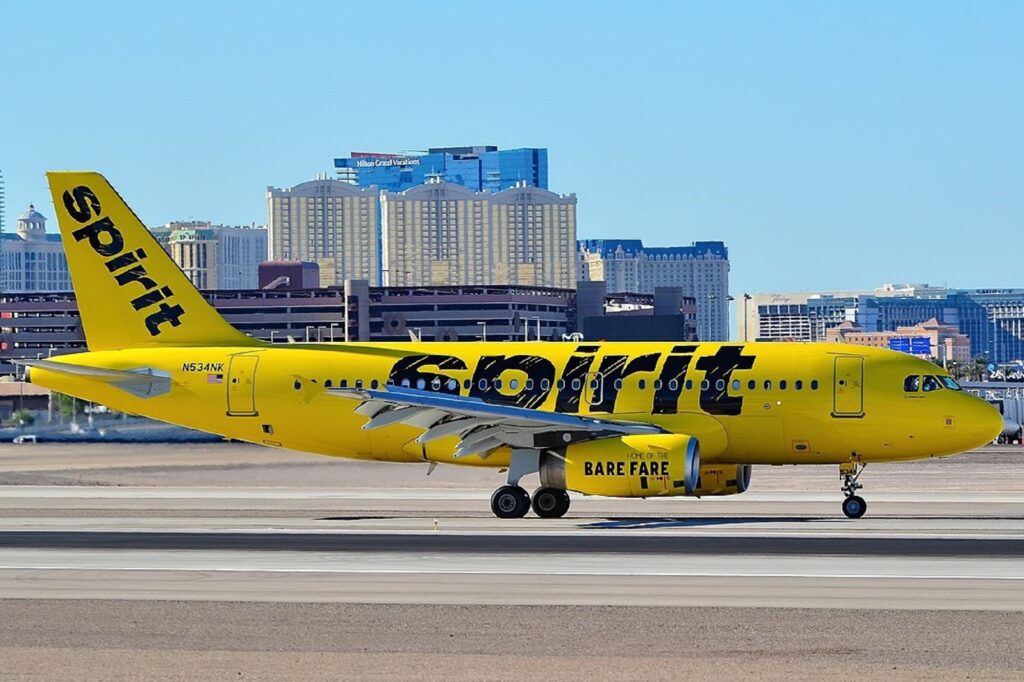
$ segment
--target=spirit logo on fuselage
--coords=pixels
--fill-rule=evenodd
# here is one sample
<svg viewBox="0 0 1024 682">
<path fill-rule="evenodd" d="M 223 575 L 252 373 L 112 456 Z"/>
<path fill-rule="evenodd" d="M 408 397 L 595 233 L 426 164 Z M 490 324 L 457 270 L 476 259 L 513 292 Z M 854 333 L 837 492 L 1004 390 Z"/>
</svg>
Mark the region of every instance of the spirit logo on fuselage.
<svg viewBox="0 0 1024 682">
<path fill-rule="evenodd" d="M 633 356 L 615 354 L 603 355 L 595 368 L 599 345 L 579 345 L 559 371 L 550 359 L 537 355 L 485 355 L 478 358 L 467 386 L 446 372 L 464 372 L 470 369 L 465 360 L 456 356 L 436 354 L 412 355 L 401 358 L 392 367 L 388 381 L 395 385 L 422 388 L 458 395 L 465 393 L 486 402 L 537 409 L 555 392 L 555 412 L 578 413 L 585 402 L 591 413 L 613 413 L 626 377 L 645 374 L 653 389 L 652 414 L 676 414 L 679 409 L 679 398 L 687 383 L 691 363 L 699 347 L 695 345 L 673 346 L 668 353 L 656 352 Z M 700 410 L 710 415 L 735 416 L 742 412 L 743 397 L 727 394 L 733 371 L 751 369 L 757 356 L 743 355 L 744 346 L 719 346 L 714 354 L 699 357 L 694 367 L 704 373 L 699 385 Z M 502 376 L 516 377 L 505 382 L 501 382 Z"/>
<path fill-rule="evenodd" d="M 76 242 L 86 241 L 95 253 L 103 258 L 105 267 L 119 287 L 127 287 L 133 282 L 138 284 L 143 291 L 135 290 L 136 295 L 130 302 L 135 311 L 146 314 L 145 325 L 151 336 L 156 336 L 162 333 L 161 325 L 179 326 L 185 311 L 183 307 L 172 301 L 174 293 L 169 286 L 162 286 L 150 276 L 143 261 L 148 257 L 143 248 L 126 248 L 124 237 L 110 217 L 102 217 L 102 207 L 95 193 L 88 187 L 80 185 L 62 195 L 64 207 L 75 221 L 83 226 L 73 231 L 72 235 Z"/>
</svg>

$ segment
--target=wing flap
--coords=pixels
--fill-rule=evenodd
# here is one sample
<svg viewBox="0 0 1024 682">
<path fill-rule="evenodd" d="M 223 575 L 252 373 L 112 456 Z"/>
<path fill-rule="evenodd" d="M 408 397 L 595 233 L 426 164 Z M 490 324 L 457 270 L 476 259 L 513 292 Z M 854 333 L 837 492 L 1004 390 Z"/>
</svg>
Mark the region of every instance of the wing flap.
<svg viewBox="0 0 1024 682">
<path fill-rule="evenodd" d="M 459 442 L 454 453 L 456 458 L 478 455 L 485 458 L 498 447 L 536 448 L 537 437 L 549 433 L 559 433 L 570 439 L 600 438 L 616 435 L 651 434 L 665 433 L 661 428 L 653 424 L 617 421 L 489 403 L 476 398 L 388 385 L 382 389 L 331 388 L 326 391 L 331 395 L 362 401 L 355 411 L 369 419 L 361 428 L 370 430 L 397 424 L 403 424 L 425 429 L 415 442 L 421 445 L 446 437 L 458 436 Z"/>
</svg>

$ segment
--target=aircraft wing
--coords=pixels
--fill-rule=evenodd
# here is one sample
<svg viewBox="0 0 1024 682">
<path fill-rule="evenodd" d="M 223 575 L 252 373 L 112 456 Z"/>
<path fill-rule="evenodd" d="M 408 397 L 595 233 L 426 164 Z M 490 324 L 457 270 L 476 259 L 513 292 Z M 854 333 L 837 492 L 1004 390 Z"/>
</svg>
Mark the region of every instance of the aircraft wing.
<svg viewBox="0 0 1024 682">
<path fill-rule="evenodd" d="M 415 441 L 421 445 L 443 437 L 458 436 L 460 441 L 453 456 L 464 457 L 473 455 L 488 456 L 492 450 L 505 446 L 517 448 L 555 448 L 574 442 L 617 435 L 652 434 L 665 433 L 659 426 L 643 423 L 614 421 L 485 402 L 481 399 L 389 385 L 379 390 L 360 388 L 330 388 L 328 394 L 362 401 L 356 412 L 369 418 L 362 428 L 370 430 L 400 423 L 425 429 Z"/>
</svg>

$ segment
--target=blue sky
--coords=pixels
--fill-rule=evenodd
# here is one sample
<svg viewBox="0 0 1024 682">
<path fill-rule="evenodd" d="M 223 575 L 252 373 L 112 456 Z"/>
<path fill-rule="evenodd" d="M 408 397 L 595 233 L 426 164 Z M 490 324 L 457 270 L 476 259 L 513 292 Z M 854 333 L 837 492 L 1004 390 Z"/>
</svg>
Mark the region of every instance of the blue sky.
<svg viewBox="0 0 1024 682">
<path fill-rule="evenodd" d="M 517 2 L 257 3 L 10 3 L 0 13 L 0 166 L 7 185 L 7 228 L 30 201 L 52 217 L 43 172 L 51 168 L 93 168 L 105 173 L 148 224 L 191 218 L 228 223 L 265 222 L 264 187 L 292 185 L 332 169 L 332 159 L 353 150 L 395 151 L 465 143 L 548 147 L 551 189 L 579 196 L 579 237 L 639 236 L 654 246 L 721 238 L 732 250 L 732 292 L 873 287 L 887 281 L 914 281 L 953 286 L 1024 286 L 1017 264 L 1024 211 L 1024 2 L 851 2 L 563 3 Z"/>
</svg>

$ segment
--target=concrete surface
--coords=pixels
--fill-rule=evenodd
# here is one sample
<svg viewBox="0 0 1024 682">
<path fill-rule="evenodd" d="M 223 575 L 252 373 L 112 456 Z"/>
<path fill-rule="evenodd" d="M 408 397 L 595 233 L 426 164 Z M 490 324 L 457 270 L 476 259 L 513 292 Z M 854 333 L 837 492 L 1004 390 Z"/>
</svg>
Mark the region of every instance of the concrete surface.
<svg viewBox="0 0 1024 682">
<path fill-rule="evenodd" d="M 576 496 L 567 519 L 500 521 L 490 515 L 487 498 L 502 479 L 495 471 L 441 467 L 427 479 L 425 466 L 350 462 L 241 445 L 157 446 L 0 444 L 0 675 L 5 679 L 508 679 L 539 675 L 548 679 L 813 678 L 839 674 L 904 679 L 1020 679 L 1024 674 L 1020 642 L 1024 618 L 1024 448 L 991 448 L 952 459 L 870 466 L 862 478 L 869 515 L 855 522 L 840 515 L 837 472 L 832 468 L 756 467 L 750 493 L 715 499 L 609 500 Z"/>
</svg>

